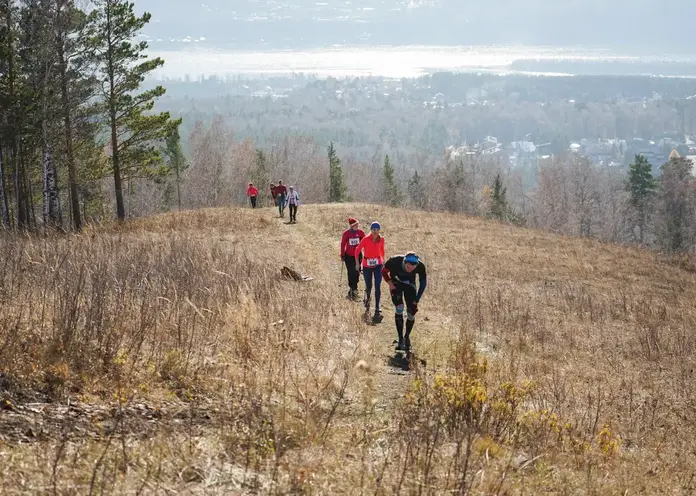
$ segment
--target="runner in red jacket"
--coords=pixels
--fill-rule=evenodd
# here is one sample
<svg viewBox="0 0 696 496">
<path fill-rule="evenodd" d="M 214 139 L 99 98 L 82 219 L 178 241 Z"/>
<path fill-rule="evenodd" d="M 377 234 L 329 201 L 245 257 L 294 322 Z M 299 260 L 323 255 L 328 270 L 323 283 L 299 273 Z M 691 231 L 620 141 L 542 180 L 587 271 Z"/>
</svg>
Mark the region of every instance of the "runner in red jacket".
<svg viewBox="0 0 696 496">
<path fill-rule="evenodd" d="M 371 322 L 379 324 L 382 320 L 382 315 L 380 311 L 381 286 L 382 278 L 382 269 L 385 257 L 385 245 L 384 238 L 380 236 L 381 225 L 377 222 L 373 222 L 370 227 L 372 233 L 363 239 L 358 246 L 356 250 L 356 256 L 363 254 L 362 264 L 362 268 L 365 278 L 366 291 L 365 298 L 365 308 L 369 311 L 373 279 L 375 287 L 375 312 Z M 358 271 L 360 267 L 356 265 Z"/>
<path fill-rule="evenodd" d="M 349 289 L 347 298 L 353 301 L 358 301 L 358 287 L 360 271 L 357 268 L 361 260 L 356 258 L 356 249 L 362 239 L 365 238 L 365 233 L 359 227 L 358 221 L 354 218 L 349 218 L 348 221 L 350 227 L 343 232 L 340 248 L 340 256 L 346 267 L 348 278 Z"/>
<path fill-rule="evenodd" d="M 251 204 L 252 208 L 256 208 L 256 205 L 258 193 L 258 188 L 254 187 L 253 183 L 249 183 L 247 191 L 247 196 L 249 197 Z"/>
</svg>

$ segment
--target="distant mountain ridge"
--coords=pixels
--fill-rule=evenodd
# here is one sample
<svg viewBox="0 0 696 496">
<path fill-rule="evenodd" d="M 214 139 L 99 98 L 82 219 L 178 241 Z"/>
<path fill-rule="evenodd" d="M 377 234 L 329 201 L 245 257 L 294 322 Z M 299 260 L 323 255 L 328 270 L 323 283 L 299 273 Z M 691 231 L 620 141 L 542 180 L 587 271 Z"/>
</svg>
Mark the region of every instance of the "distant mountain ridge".
<svg viewBox="0 0 696 496">
<path fill-rule="evenodd" d="M 147 10 L 153 14 L 153 21 L 146 29 L 147 34 L 156 39 L 179 39 L 186 36 L 207 38 L 208 42 L 238 47 L 304 48 L 337 44 L 505 44 L 513 43 L 543 45 L 600 45 L 637 51 L 649 49 L 654 51 L 667 50 L 691 53 L 695 51 L 690 29 L 677 21 L 696 17 L 696 3 L 683 0 L 645 1 L 613 0 L 569 0 L 554 2 L 539 0 L 499 0 L 495 2 L 476 0 L 463 7 L 460 0 L 395 0 L 309 1 L 305 0 L 279 1 L 242 0 L 233 3 L 223 0 L 209 0 L 196 4 L 182 0 L 141 0 L 136 3 L 138 10 Z"/>
</svg>

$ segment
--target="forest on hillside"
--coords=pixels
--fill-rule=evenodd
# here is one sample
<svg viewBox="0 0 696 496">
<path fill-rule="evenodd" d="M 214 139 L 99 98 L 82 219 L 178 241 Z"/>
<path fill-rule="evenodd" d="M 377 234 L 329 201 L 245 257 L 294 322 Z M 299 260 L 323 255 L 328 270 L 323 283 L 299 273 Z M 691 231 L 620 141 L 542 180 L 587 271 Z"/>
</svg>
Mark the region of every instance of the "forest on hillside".
<svg viewBox="0 0 696 496">
<path fill-rule="evenodd" d="M 580 77 L 540 77 L 439 73 L 414 79 L 361 78 L 319 79 L 305 76 L 254 78 L 208 78 L 197 81 L 165 81 L 168 91 L 157 107 L 183 118 L 182 136 L 188 135 L 197 121 L 210 124 L 216 115 L 223 116 L 239 139 L 252 138 L 260 147 L 268 146 L 278 137 L 297 135 L 311 136 L 321 143 L 335 142 L 341 153 L 354 155 L 356 159 L 369 161 L 375 153 L 389 153 L 410 169 L 422 166 L 422 156 L 440 157 L 445 147 L 477 142 L 491 135 L 504 143 L 521 140 L 550 144 L 549 153 L 563 153 L 570 143 L 584 139 L 653 139 L 664 136 L 696 133 L 696 98 L 696 79 L 592 76 Z"/>
</svg>

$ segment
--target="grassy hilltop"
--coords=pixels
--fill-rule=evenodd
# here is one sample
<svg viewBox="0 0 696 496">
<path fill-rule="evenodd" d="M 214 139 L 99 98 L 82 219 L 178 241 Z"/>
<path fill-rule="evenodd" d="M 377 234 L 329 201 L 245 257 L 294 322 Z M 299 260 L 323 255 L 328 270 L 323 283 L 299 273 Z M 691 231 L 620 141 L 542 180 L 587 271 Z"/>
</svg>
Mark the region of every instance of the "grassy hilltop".
<svg viewBox="0 0 696 496">
<path fill-rule="evenodd" d="M 3 494 L 169 493 L 218 494 L 443 494 L 449 492 L 476 494 L 682 494 L 696 490 L 695 272 L 693 265 L 652 253 L 447 214 L 401 211 L 375 205 L 303 205 L 296 225 L 286 225 L 272 210 L 220 209 L 168 214 L 52 239 L 36 237 L 0 239 L 0 489 Z M 345 302 L 346 278 L 340 279 L 338 242 L 348 216 L 381 221 L 389 255 L 413 249 L 425 259 L 430 276 L 412 339 L 418 358 L 407 371 L 392 361 L 395 332 L 387 285 L 383 286 L 384 323 L 374 327 L 363 324 L 361 306 Z M 310 282 L 285 281 L 278 277 L 283 264 L 315 278 Z"/>
</svg>

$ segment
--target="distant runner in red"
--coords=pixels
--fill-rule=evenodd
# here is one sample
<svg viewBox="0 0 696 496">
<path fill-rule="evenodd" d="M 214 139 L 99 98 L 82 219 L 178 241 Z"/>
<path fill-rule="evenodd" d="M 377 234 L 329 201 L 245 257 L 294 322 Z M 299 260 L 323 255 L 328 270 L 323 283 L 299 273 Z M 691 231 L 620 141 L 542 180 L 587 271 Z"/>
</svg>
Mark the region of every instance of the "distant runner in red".
<svg viewBox="0 0 696 496">
<path fill-rule="evenodd" d="M 253 183 L 249 183 L 247 191 L 247 196 L 249 197 L 251 204 L 252 208 L 256 208 L 258 193 L 258 188 L 254 187 Z"/>
<path fill-rule="evenodd" d="M 349 300 L 358 301 L 358 285 L 360 273 L 358 269 L 361 259 L 356 259 L 356 249 L 364 237 L 365 239 L 365 233 L 359 227 L 359 222 L 354 218 L 349 218 L 348 221 L 350 227 L 343 232 L 340 248 L 340 256 L 346 267 L 348 278 L 349 291 L 347 297 Z"/>
</svg>

